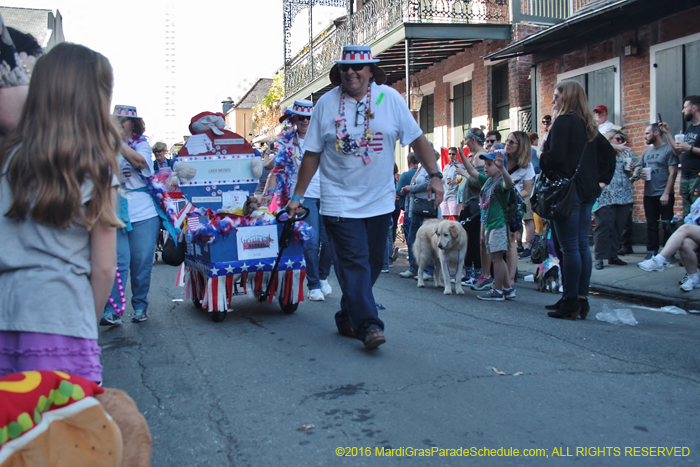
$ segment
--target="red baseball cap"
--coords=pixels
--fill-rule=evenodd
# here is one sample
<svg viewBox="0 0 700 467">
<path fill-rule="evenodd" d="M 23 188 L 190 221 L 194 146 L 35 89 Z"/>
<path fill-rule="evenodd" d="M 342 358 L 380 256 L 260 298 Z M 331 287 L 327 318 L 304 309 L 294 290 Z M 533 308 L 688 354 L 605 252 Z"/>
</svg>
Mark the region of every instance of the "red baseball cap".
<svg viewBox="0 0 700 467">
<path fill-rule="evenodd" d="M 604 113 L 608 113 L 608 110 L 606 106 L 601 104 L 601 105 L 596 106 L 593 112 Z"/>
</svg>

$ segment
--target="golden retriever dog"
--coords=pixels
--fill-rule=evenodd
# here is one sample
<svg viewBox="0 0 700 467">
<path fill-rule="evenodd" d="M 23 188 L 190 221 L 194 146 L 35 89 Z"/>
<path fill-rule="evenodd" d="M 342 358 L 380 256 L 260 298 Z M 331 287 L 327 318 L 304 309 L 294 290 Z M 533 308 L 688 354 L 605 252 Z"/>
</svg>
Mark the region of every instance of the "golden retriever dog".
<svg viewBox="0 0 700 467">
<path fill-rule="evenodd" d="M 436 287 L 444 286 L 444 294 L 452 294 L 450 277 L 455 276 L 455 294 L 464 294 L 461 283 L 461 273 L 466 253 L 467 243 L 466 233 L 459 222 L 444 220 L 432 219 L 424 222 L 417 232 L 416 239 L 413 246 L 413 251 L 418 263 L 418 287 L 425 287 L 423 279 L 423 272 L 432 259 L 435 265 L 434 278 Z"/>
</svg>

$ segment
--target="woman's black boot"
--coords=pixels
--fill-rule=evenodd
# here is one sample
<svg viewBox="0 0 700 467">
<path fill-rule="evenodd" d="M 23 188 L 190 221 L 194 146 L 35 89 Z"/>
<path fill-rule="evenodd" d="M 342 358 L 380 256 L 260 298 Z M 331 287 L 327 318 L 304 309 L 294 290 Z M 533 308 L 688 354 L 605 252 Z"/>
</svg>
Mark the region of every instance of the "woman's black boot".
<svg viewBox="0 0 700 467">
<path fill-rule="evenodd" d="M 579 315 L 581 308 L 578 296 L 573 298 L 562 299 L 560 307 L 557 311 L 551 311 L 547 313 L 549 317 L 561 319 L 566 319 L 575 320 Z"/>
<path fill-rule="evenodd" d="M 579 298 L 580 308 L 580 315 L 579 313 L 580 318 L 585 320 L 590 310 L 590 306 L 587 298 Z"/>
<path fill-rule="evenodd" d="M 548 310 L 553 310 L 555 311 L 559 309 L 561 305 L 562 301 L 562 299 L 560 299 L 554 304 L 550 305 L 546 305 L 545 308 Z"/>
</svg>

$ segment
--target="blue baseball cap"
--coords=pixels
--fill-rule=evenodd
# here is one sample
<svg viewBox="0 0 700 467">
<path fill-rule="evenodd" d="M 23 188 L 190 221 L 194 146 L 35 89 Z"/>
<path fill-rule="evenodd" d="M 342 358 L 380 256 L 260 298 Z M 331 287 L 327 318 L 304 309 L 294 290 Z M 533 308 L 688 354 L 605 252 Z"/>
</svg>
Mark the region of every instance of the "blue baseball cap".
<svg viewBox="0 0 700 467">
<path fill-rule="evenodd" d="M 503 158 L 504 166 L 508 166 L 507 158 L 504 150 L 498 150 L 496 151 L 491 153 L 485 154 L 483 154 L 479 156 L 481 159 L 495 161 L 496 157 L 496 154 L 500 152 L 501 153 L 503 154 Z"/>
</svg>

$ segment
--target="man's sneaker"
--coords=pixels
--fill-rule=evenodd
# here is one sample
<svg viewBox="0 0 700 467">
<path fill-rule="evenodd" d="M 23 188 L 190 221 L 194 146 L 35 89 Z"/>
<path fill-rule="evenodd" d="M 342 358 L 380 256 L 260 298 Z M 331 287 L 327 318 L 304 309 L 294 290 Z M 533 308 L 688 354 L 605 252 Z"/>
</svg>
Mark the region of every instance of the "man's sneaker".
<svg viewBox="0 0 700 467">
<path fill-rule="evenodd" d="M 688 273 L 685 273 L 681 280 L 678 281 L 679 285 L 681 285 L 685 283 L 689 278 L 690 277 Z"/>
<path fill-rule="evenodd" d="M 103 316 L 100 321 L 100 326 L 106 326 L 121 325 L 122 321 L 121 316 L 115 313 L 111 312 L 106 312 Z"/>
<path fill-rule="evenodd" d="M 310 291 L 309 289 L 308 299 L 311 301 L 324 301 L 325 299 L 323 292 L 319 289 L 311 289 Z"/>
<path fill-rule="evenodd" d="M 477 298 L 481 300 L 492 301 L 504 301 L 505 299 L 504 294 L 503 292 L 499 292 L 494 289 L 491 289 L 491 290 L 482 295 L 478 295 Z"/>
<path fill-rule="evenodd" d="M 527 258 L 531 256 L 531 250 L 530 248 L 526 248 L 519 254 L 519 258 L 522 259 Z"/>
<path fill-rule="evenodd" d="M 403 278 L 410 278 L 414 277 L 416 273 L 409 270 L 407 270 L 399 274 L 399 276 Z"/>
<path fill-rule="evenodd" d="M 328 281 L 329 280 L 320 280 L 321 289 L 320 289 L 323 294 L 326 295 L 330 295 L 332 292 L 332 288 Z"/>
<path fill-rule="evenodd" d="M 689 292 L 693 290 L 693 289 L 700 288 L 700 281 L 699 281 L 693 277 L 689 277 L 680 287 L 680 290 L 687 292 Z"/>
<path fill-rule="evenodd" d="M 381 271 L 381 273 L 389 273 L 389 269 L 387 268 L 383 268 Z"/>
<path fill-rule="evenodd" d="M 364 344 L 366 349 L 374 349 L 385 343 L 386 339 L 382 331 L 376 328 L 370 328 L 365 335 L 364 340 Z"/>
<path fill-rule="evenodd" d="M 488 278 L 483 276 L 481 276 L 476 282 L 476 283 L 472 285 L 472 289 L 475 290 L 479 291 L 484 290 L 488 288 L 492 288 L 493 286 L 493 281 L 489 276 Z"/>
<path fill-rule="evenodd" d="M 514 288 L 506 289 L 504 287 L 503 292 L 503 294 L 505 299 L 512 299 L 516 298 L 516 293 Z"/>
<path fill-rule="evenodd" d="M 132 320 L 133 323 L 138 323 L 143 322 L 147 320 L 147 310 L 135 310 Z"/>
<path fill-rule="evenodd" d="M 433 276 L 429 274 L 424 272 L 422 278 L 423 276 L 423 281 L 431 281 L 433 280 Z M 416 274 L 413 279 L 418 280 L 418 276 Z"/>
<path fill-rule="evenodd" d="M 640 269 L 647 272 L 656 272 L 664 270 L 664 265 L 660 264 L 652 257 L 652 258 L 642 261 L 637 264 Z"/>
</svg>

